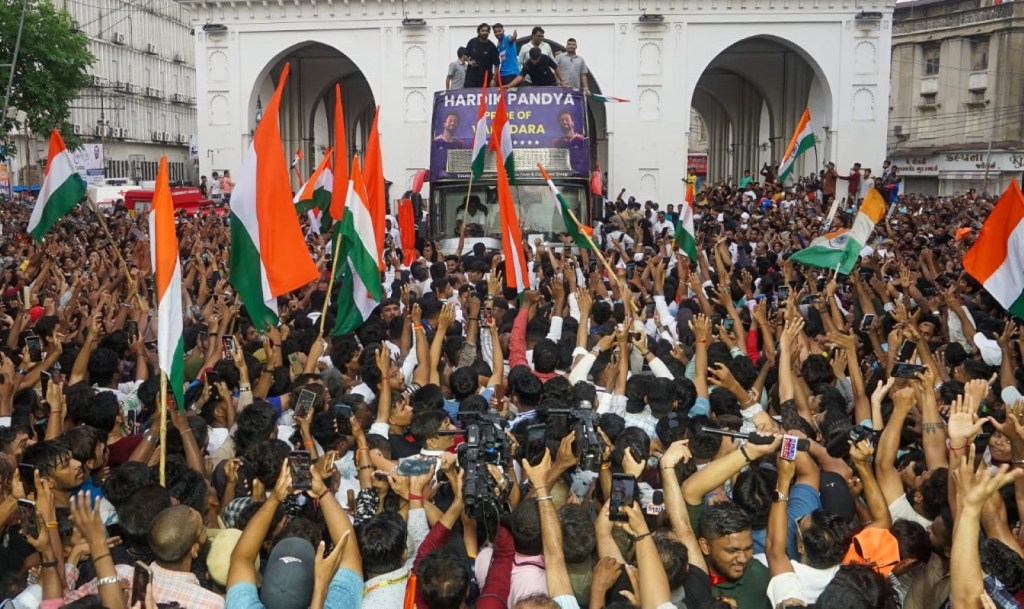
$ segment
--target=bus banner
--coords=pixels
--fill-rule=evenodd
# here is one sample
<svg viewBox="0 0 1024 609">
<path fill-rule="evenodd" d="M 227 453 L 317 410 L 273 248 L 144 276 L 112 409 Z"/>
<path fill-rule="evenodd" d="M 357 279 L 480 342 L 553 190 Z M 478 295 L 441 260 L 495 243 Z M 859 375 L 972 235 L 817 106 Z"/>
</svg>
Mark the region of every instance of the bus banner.
<svg viewBox="0 0 1024 609">
<path fill-rule="evenodd" d="M 586 131 L 586 102 L 582 92 L 556 87 L 524 87 L 506 92 L 508 123 L 516 156 L 516 175 L 522 177 L 540 177 L 535 163 L 542 162 L 552 176 L 590 178 L 589 143 Z M 481 94 L 478 89 L 461 89 L 435 93 L 432 129 L 430 180 L 468 179 L 471 174 L 471 154 Z M 498 88 L 487 90 L 488 130 L 492 124 L 499 95 Z M 495 171 L 493 153 L 489 153 L 484 173 L 491 174 Z"/>
</svg>

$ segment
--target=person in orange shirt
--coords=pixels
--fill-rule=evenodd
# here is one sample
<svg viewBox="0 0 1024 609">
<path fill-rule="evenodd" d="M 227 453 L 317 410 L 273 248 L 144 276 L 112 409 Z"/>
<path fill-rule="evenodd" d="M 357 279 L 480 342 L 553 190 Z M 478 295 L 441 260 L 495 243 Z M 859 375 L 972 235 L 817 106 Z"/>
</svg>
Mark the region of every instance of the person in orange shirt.
<svg viewBox="0 0 1024 609">
<path fill-rule="evenodd" d="M 224 203 L 229 203 L 234 184 L 235 184 L 230 175 L 230 171 L 226 170 L 225 171 L 220 181 L 220 187 L 222 194 Z"/>
</svg>

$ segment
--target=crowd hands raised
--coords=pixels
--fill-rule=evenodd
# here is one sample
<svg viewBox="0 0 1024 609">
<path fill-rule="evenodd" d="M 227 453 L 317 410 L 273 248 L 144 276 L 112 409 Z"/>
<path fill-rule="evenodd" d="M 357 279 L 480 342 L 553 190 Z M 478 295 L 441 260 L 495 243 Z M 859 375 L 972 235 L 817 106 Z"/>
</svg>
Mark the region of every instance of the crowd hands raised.
<svg viewBox="0 0 1024 609">
<path fill-rule="evenodd" d="M 0 502 L 2 595 L 16 607 L 214 607 L 625 608 L 864 608 L 1015 607 L 1024 594 L 1020 533 L 1024 423 L 1019 328 L 960 268 L 969 241 L 948 232 L 984 219 L 992 204 L 982 198 L 901 199 L 850 277 L 794 265 L 787 256 L 820 232 L 825 209 L 805 193 L 774 195 L 755 184 L 739 189 L 725 182 L 699 190 L 696 221 L 699 259 L 692 263 L 672 247 L 675 217 L 623 201 L 595 229 L 612 274 L 586 250 L 540 241 L 528 252 L 531 288 L 520 297 L 504 285 L 501 256 L 480 250 L 444 257 L 435 243 L 418 241 L 417 261 L 407 269 L 391 246 L 382 278 L 388 297 L 356 333 L 319 339 L 319 316 L 326 298 L 329 244 L 314 235 L 309 244 L 325 278 L 280 300 L 281 326 L 256 329 L 227 284 L 230 232 L 221 218 L 190 218 L 179 223 L 185 306 L 186 403 L 168 415 L 166 486 L 160 486 L 156 328 L 144 220 L 117 215 L 107 219 L 126 267 L 85 213 L 72 212 L 41 245 L 20 237 L 28 211 L 12 204 L 2 209 L 4 281 L 0 366 Z M 841 206 L 836 222 L 848 222 L 855 204 Z"/>
</svg>

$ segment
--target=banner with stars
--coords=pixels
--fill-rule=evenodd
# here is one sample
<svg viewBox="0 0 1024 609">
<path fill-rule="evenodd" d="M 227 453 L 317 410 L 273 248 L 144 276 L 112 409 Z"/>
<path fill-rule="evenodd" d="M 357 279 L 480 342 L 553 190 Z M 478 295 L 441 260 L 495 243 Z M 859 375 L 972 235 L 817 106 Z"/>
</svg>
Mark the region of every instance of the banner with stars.
<svg viewBox="0 0 1024 609">
<path fill-rule="evenodd" d="M 558 87 L 522 87 L 504 92 L 514 155 L 529 154 L 531 162 L 516 163 L 518 178 L 541 178 L 534 159 L 539 157 L 552 176 L 590 178 L 590 160 L 586 100 L 582 92 Z M 430 171 L 430 181 L 468 179 L 471 173 L 471 152 L 481 93 L 478 88 L 436 92 L 434 99 Z M 490 130 L 500 93 L 496 87 L 486 91 L 487 125 Z M 496 170 L 492 153 L 488 153 L 483 175 L 494 178 Z"/>
</svg>

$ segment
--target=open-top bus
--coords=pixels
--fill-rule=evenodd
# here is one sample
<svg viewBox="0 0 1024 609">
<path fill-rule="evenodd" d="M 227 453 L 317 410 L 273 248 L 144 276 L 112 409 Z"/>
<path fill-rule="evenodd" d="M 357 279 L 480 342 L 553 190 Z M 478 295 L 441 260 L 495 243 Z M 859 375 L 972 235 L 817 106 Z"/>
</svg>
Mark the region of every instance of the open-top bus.
<svg viewBox="0 0 1024 609">
<path fill-rule="evenodd" d="M 532 244 L 538 236 L 546 242 L 565 230 L 561 215 L 536 164 L 542 163 L 579 220 L 587 224 L 591 221 L 589 188 L 591 164 L 586 100 L 582 92 L 556 87 L 523 87 L 505 92 L 508 120 L 514 150 L 515 176 L 512 191 L 523 236 Z M 466 221 L 465 253 L 478 241 L 488 249 L 501 249 L 501 236 L 496 183 L 495 152 L 488 151 L 482 176 L 470 184 L 473 142 L 481 93 L 479 89 L 460 89 L 435 93 L 430 161 L 430 212 L 428 216 L 428 236 L 438 240 L 444 253 L 453 253 L 458 246 L 463 217 Z M 487 91 L 488 130 L 492 124 L 500 89 L 490 87 Z"/>
</svg>

